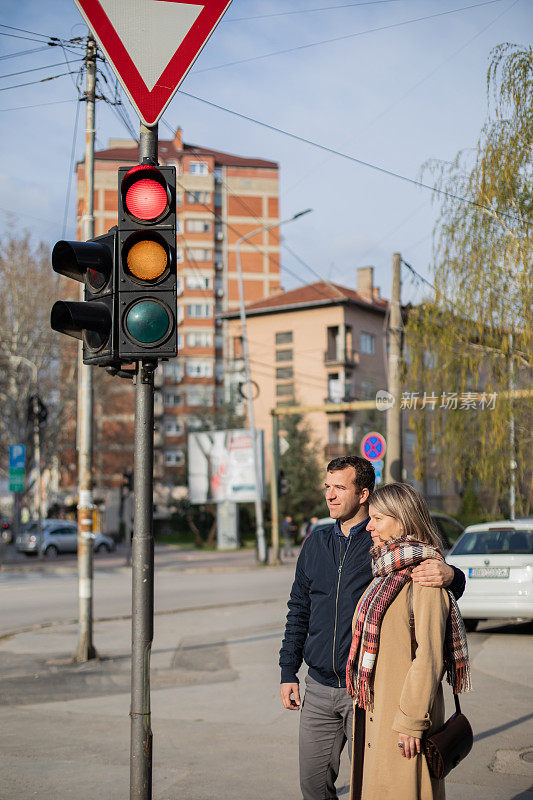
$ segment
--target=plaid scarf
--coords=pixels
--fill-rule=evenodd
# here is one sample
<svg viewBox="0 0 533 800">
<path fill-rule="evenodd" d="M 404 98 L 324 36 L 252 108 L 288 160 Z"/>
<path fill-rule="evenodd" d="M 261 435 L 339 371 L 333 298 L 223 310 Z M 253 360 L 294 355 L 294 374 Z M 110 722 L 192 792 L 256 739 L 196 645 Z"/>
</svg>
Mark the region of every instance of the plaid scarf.
<svg viewBox="0 0 533 800">
<path fill-rule="evenodd" d="M 356 611 L 356 623 L 346 669 L 347 691 L 361 708 L 373 708 L 372 677 L 379 646 L 381 624 L 386 610 L 406 583 L 411 580 L 412 568 L 427 558 L 443 560 L 442 554 L 435 547 L 415 540 L 391 540 L 383 545 L 372 547 L 370 551 L 374 579 L 360 599 Z M 470 674 L 466 633 L 463 621 L 453 594 L 448 592 L 450 599 L 450 610 L 444 644 L 444 655 L 447 679 L 456 694 L 470 689 Z"/>
</svg>

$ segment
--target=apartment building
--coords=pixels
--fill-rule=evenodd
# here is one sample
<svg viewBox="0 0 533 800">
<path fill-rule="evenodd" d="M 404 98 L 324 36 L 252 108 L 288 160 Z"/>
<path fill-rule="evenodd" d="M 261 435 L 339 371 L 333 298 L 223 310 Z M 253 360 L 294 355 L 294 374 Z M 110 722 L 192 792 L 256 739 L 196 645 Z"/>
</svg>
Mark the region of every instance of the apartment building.
<svg viewBox="0 0 533 800">
<path fill-rule="evenodd" d="M 328 412 L 318 411 L 305 414 L 314 438 L 323 448 L 325 461 L 340 455 L 359 452 L 360 440 L 365 433 L 376 428 L 384 432 L 385 416 L 376 410 L 349 412 L 337 411 L 334 406 L 344 401 L 374 399 L 377 390 L 387 388 L 385 324 L 388 303 L 373 284 L 373 267 L 357 269 L 357 290 L 324 281 L 320 281 L 249 304 L 246 309 L 251 372 L 255 387 L 254 409 L 257 427 L 265 431 L 267 466 L 269 470 L 271 438 L 271 408 L 296 404 L 320 406 L 326 403 L 334 405 Z M 240 388 L 244 380 L 244 363 L 242 359 L 242 331 L 238 313 L 229 311 L 223 315 L 229 322 L 230 361 L 227 369 L 225 387 L 227 401 L 243 404 Z"/>
<path fill-rule="evenodd" d="M 224 363 L 228 357 L 224 322 L 217 315 L 238 305 L 237 258 L 236 241 L 255 229 L 275 224 L 279 219 L 278 163 L 267 160 L 236 155 L 185 143 L 179 127 L 173 139 L 159 141 L 159 164 L 176 166 L 178 223 L 177 248 L 178 272 L 178 358 L 160 365 L 156 377 L 155 412 L 155 480 L 166 487 L 185 486 L 185 453 L 187 431 L 202 424 L 224 397 Z M 120 485 L 122 472 L 133 467 L 133 392 L 130 382 L 108 377 L 99 369 L 95 394 L 95 477 L 97 490 Z M 101 235 L 117 223 L 117 167 L 138 163 L 138 145 L 132 140 L 110 139 L 107 149 L 95 153 L 95 236 Z M 241 247 L 245 302 L 256 302 L 280 291 L 279 240 L 277 230 L 257 234 Z M 70 486 L 76 474 L 74 446 L 75 425 L 73 419 L 65 430 L 63 485 Z M 83 210 L 84 186 L 84 162 L 77 164 L 79 237 Z"/>
</svg>

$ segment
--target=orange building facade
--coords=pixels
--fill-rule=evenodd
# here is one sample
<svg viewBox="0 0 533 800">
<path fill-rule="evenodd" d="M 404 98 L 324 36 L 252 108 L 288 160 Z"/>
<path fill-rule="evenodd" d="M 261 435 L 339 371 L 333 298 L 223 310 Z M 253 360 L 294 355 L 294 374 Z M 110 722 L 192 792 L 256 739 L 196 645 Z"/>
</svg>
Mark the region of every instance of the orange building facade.
<svg viewBox="0 0 533 800">
<path fill-rule="evenodd" d="M 159 163 L 177 168 L 178 357 L 159 366 L 156 375 L 155 410 L 155 481 L 168 489 L 186 485 L 186 432 L 202 424 L 224 401 L 224 365 L 228 357 L 225 323 L 215 315 L 237 307 L 239 301 L 236 240 L 257 228 L 275 225 L 279 220 L 279 171 L 277 162 L 239 156 L 184 143 L 179 127 L 173 140 L 159 141 Z M 120 485 L 123 472 L 133 468 L 133 390 L 129 382 L 108 376 L 95 368 L 95 492 Z M 118 167 L 139 163 L 137 142 L 112 138 L 107 149 L 95 153 L 95 236 L 105 233 L 117 223 Z M 279 235 L 276 230 L 257 234 L 241 247 L 245 302 L 256 302 L 280 291 Z M 65 432 L 63 487 L 71 490 L 75 483 L 75 425 L 72 419 Z M 84 192 L 84 163 L 77 165 L 78 195 L 78 234 L 80 238 Z"/>
</svg>

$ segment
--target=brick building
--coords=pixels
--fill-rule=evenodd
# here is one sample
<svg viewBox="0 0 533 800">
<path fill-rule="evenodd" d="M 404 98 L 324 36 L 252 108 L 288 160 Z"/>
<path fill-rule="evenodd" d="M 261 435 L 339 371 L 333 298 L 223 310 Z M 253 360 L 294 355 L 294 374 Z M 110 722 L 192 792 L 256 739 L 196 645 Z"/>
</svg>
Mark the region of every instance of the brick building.
<svg viewBox="0 0 533 800">
<path fill-rule="evenodd" d="M 271 161 L 234 155 L 182 142 L 182 132 L 179 127 L 173 139 L 159 141 L 159 163 L 177 167 L 178 250 L 178 358 L 160 365 L 156 377 L 155 416 L 155 475 L 156 483 L 172 487 L 186 484 L 185 461 L 186 432 L 203 421 L 223 400 L 224 363 L 227 358 L 225 323 L 214 314 L 237 307 L 238 299 L 235 241 L 257 227 L 275 224 L 279 219 L 278 164 Z M 130 383 L 108 376 L 101 370 L 95 370 L 95 482 L 97 491 L 119 485 L 122 473 L 133 466 L 133 391 Z M 132 140 L 110 139 L 108 148 L 95 153 L 95 236 L 101 235 L 117 223 L 117 167 L 138 163 L 138 146 Z M 280 287 L 279 244 L 278 230 L 260 233 L 245 243 L 241 251 L 246 302 L 254 302 L 278 292 Z M 72 489 L 76 477 L 74 445 L 75 425 L 73 419 L 65 430 L 63 487 Z M 79 237 L 81 233 L 84 190 L 84 162 L 77 164 Z"/>
</svg>

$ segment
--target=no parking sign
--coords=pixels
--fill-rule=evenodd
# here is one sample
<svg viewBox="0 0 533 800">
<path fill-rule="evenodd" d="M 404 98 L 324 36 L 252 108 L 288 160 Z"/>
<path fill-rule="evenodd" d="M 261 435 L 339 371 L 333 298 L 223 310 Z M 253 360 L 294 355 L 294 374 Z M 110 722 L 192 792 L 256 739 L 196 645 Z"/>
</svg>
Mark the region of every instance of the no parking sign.
<svg viewBox="0 0 533 800">
<path fill-rule="evenodd" d="M 386 451 L 386 442 L 384 437 L 378 432 L 369 432 L 363 438 L 361 444 L 361 454 L 367 459 L 371 461 L 378 461 L 382 459 Z"/>
</svg>

